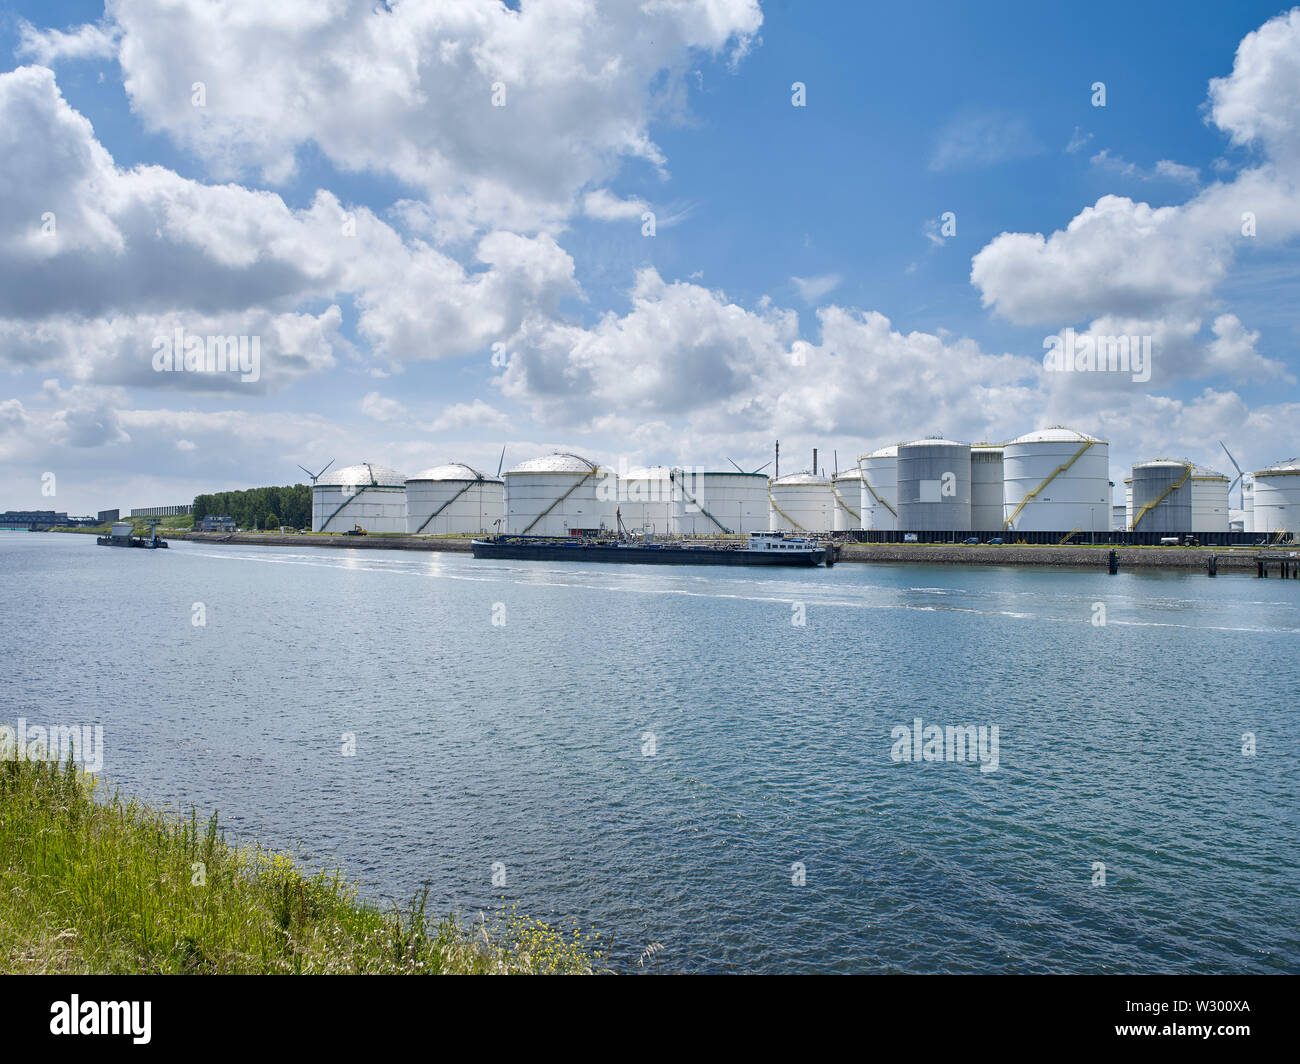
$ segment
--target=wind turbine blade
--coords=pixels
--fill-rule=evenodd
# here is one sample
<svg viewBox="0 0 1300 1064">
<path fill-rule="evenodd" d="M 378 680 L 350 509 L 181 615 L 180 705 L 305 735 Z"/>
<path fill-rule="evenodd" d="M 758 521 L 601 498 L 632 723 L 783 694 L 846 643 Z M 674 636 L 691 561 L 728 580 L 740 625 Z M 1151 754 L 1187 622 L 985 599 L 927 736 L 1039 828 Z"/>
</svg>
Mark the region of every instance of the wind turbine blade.
<svg viewBox="0 0 1300 1064">
<path fill-rule="evenodd" d="M 503 446 L 498 466 L 497 476 L 499 479 L 503 467 L 504 457 L 507 445 L 503 445 Z"/>
<path fill-rule="evenodd" d="M 331 458 L 329 462 L 322 469 L 317 475 L 318 477 L 324 474 L 333 463 L 334 463 L 335 459 Z"/>
<path fill-rule="evenodd" d="M 736 462 L 728 457 L 728 461 L 740 472 L 743 473 L 744 471 Z"/>
<path fill-rule="evenodd" d="M 298 468 L 302 469 L 308 476 L 310 478 L 315 482 L 316 476 L 309 470 L 299 464 Z"/>
<path fill-rule="evenodd" d="M 752 472 L 755 474 L 761 472 L 773 463 L 769 461 Z"/>
<path fill-rule="evenodd" d="M 1241 468 L 1226 446 L 1223 441 L 1219 441 L 1221 446 L 1237 471 L 1240 475 L 1242 472 Z"/>
</svg>

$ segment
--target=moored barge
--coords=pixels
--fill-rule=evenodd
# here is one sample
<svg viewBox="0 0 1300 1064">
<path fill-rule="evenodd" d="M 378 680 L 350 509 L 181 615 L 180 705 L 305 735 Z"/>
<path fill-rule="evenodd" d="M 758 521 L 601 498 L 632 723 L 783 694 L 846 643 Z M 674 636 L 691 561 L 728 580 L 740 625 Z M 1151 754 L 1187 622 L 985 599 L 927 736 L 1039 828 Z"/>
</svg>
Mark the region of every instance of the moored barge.
<svg viewBox="0 0 1300 1064">
<path fill-rule="evenodd" d="M 836 549 L 833 544 L 775 533 L 750 533 L 744 541 L 717 541 L 699 542 L 671 539 L 656 541 L 644 538 L 586 536 L 556 537 L 504 535 L 472 540 L 474 557 L 525 560 L 631 563 L 638 564 L 814 567 L 834 565 Z"/>
</svg>

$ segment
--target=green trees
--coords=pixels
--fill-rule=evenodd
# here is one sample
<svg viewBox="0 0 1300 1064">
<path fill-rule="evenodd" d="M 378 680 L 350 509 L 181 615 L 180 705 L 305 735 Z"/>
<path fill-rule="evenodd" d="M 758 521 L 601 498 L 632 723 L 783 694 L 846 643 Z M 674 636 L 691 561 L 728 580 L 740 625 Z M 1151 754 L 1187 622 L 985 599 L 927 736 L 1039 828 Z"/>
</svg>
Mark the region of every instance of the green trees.
<svg viewBox="0 0 1300 1064">
<path fill-rule="evenodd" d="M 282 524 L 294 528 L 309 528 L 311 524 L 311 489 L 308 485 L 298 484 L 290 486 L 267 487 L 200 495 L 195 497 L 193 507 L 195 523 L 206 515 L 230 515 L 241 528 L 277 528 Z"/>
</svg>

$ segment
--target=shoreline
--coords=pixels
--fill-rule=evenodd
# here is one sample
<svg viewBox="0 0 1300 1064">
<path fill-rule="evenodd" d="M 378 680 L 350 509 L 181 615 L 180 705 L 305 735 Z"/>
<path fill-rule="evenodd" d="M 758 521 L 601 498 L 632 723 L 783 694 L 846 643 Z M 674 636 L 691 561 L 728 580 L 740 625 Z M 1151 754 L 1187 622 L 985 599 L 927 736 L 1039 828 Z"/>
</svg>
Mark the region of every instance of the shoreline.
<svg viewBox="0 0 1300 1064">
<path fill-rule="evenodd" d="M 1006 545 L 998 547 L 945 544 L 888 544 L 844 543 L 838 563 L 993 565 L 1106 569 L 1111 548 L 1104 546 L 1050 546 Z M 471 552 L 470 540 L 408 535 L 355 536 L 279 533 L 189 533 L 163 537 L 210 544 L 326 547 L 366 549 Z M 1219 571 L 1239 573 L 1255 572 L 1257 555 L 1267 548 L 1150 547 L 1117 547 L 1120 568 L 1163 569 L 1204 571 L 1209 557 L 1216 557 Z"/>
</svg>

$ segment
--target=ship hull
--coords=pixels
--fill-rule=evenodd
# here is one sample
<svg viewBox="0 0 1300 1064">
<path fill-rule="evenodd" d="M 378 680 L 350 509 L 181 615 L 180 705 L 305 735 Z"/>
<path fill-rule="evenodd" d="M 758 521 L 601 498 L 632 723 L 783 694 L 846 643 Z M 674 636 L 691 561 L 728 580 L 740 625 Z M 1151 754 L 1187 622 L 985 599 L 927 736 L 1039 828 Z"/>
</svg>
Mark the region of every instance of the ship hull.
<svg viewBox="0 0 1300 1064">
<path fill-rule="evenodd" d="M 822 548 L 785 551 L 754 551 L 742 549 L 667 546 L 622 546 L 590 544 L 498 542 L 490 540 L 473 540 L 472 549 L 475 558 L 553 561 L 625 563 L 633 564 L 816 567 L 824 561 L 826 551 Z"/>
</svg>

